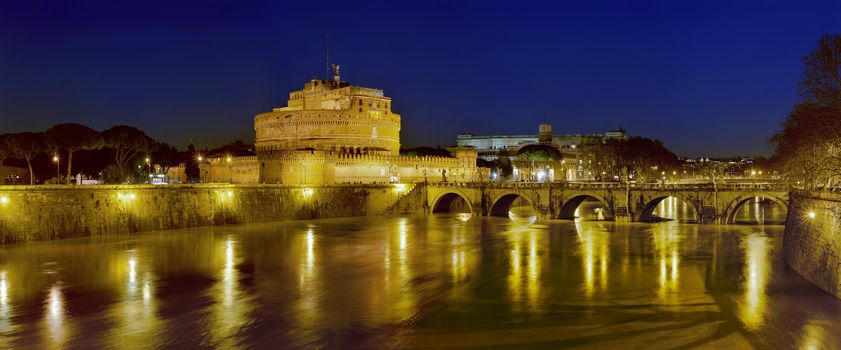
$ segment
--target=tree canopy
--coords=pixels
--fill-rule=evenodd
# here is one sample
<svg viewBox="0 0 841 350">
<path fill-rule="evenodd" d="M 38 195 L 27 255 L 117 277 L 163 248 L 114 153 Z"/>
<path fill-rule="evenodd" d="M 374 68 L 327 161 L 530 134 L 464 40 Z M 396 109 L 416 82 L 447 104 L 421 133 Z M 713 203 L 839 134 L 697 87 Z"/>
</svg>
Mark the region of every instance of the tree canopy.
<svg viewBox="0 0 841 350">
<path fill-rule="evenodd" d="M 47 147 L 44 141 L 45 139 L 44 133 L 22 132 L 23 133 L 10 134 L 5 139 L 5 145 L 12 156 L 25 160 L 28 166 L 30 175 L 30 184 L 34 184 L 34 174 L 32 164 L 32 159 L 38 154 L 47 149 Z"/>
<path fill-rule="evenodd" d="M 793 108 L 782 125 L 781 130 L 770 138 L 769 142 L 774 148 L 774 155 L 770 161 L 791 181 L 795 182 L 808 189 L 824 188 L 836 186 L 841 182 L 841 35 L 835 34 L 821 37 L 816 48 L 803 59 L 804 69 L 798 87 L 801 99 Z"/>
<path fill-rule="evenodd" d="M 47 130 L 45 135 L 47 144 L 52 148 L 67 150 L 68 155 L 67 168 L 67 183 L 69 184 L 72 178 L 72 157 L 74 152 L 80 150 L 92 150 L 101 148 L 104 144 L 104 140 L 102 134 L 84 125 L 71 123 L 59 124 L 52 127 Z"/>
<path fill-rule="evenodd" d="M 656 181 L 662 172 L 676 169 L 681 165 L 678 157 L 672 152 L 659 140 L 636 136 L 624 140 L 614 139 L 588 138 L 583 141 L 581 147 L 582 162 L 594 178 L 598 180 L 606 180 L 618 176 L 626 180 L 633 179 L 639 181 Z"/>
<path fill-rule="evenodd" d="M 147 136 L 143 131 L 131 126 L 121 125 L 116 125 L 102 132 L 102 136 L 104 141 L 104 146 L 113 150 L 115 159 L 115 165 L 120 169 L 124 170 L 128 168 L 130 162 L 138 155 L 146 155 L 155 150 L 157 146 L 154 140 Z"/>
<path fill-rule="evenodd" d="M 537 144 L 533 145 L 528 145 L 521 148 L 517 151 L 517 157 L 519 160 L 532 161 L 559 161 L 562 157 L 561 152 L 556 148 L 550 145 Z"/>
</svg>

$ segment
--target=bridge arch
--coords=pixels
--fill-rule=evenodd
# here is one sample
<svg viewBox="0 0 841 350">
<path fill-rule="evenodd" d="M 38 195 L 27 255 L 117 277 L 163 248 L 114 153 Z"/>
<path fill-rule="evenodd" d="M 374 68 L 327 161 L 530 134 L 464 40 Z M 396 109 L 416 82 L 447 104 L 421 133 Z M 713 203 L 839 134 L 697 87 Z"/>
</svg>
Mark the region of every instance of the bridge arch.
<svg viewBox="0 0 841 350">
<path fill-rule="evenodd" d="M 453 205 L 461 201 L 462 201 L 469 211 L 473 214 L 473 206 L 468 196 L 462 192 L 457 190 L 450 190 L 440 193 L 432 202 L 432 213 L 446 213 L 451 212 Z"/>
<path fill-rule="evenodd" d="M 726 224 L 734 224 L 736 214 L 741 207 L 747 202 L 756 198 L 761 198 L 770 200 L 782 208 L 787 212 L 788 210 L 788 201 L 786 198 L 770 193 L 763 192 L 759 193 L 753 193 L 741 195 L 730 201 L 725 209 L 722 213 L 722 219 L 724 219 Z"/>
<path fill-rule="evenodd" d="M 612 218 L 614 214 L 611 204 L 601 195 L 594 193 L 575 193 L 567 197 L 568 198 L 562 206 L 558 216 L 559 219 L 575 219 L 576 215 L 576 211 L 581 204 L 585 201 L 595 199 L 602 203 L 605 207 L 605 218 Z"/>
<path fill-rule="evenodd" d="M 528 196 L 516 193 L 505 193 L 492 200 L 492 204 L 489 211 L 489 216 L 509 217 L 509 213 L 512 207 L 516 204 L 522 204 L 522 200 L 526 202 L 531 206 L 535 214 L 539 213 L 536 205 L 536 201 Z"/>
<path fill-rule="evenodd" d="M 654 211 L 662 202 L 668 198 L 675 198 L 680 201 L 687 204 L 692 208 L 696 222 L 700 223 L 700 215 L 701 211 L 696 201 L 688 200 L 677 196 L 671 195 L 662 195 L 654 198 L 645 203 L 641 209 L 637 221 L 641 221 L 645 222 L 650 221 L 654 221 Z"/>
</svg>

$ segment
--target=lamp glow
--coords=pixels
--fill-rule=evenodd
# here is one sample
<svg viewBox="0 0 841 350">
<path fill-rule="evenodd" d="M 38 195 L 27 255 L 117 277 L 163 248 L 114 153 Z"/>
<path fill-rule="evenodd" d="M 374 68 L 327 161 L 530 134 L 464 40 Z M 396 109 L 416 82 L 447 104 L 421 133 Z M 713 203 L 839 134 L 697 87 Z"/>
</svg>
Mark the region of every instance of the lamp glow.
<svg viewBox="0 0 841 350">
<path fill-rule="evenodd" d="M 810 219 L 814 219 L 816 217 L 816 213 L 812 211 L 811 211 L 807 214 Z"/>
</svg>

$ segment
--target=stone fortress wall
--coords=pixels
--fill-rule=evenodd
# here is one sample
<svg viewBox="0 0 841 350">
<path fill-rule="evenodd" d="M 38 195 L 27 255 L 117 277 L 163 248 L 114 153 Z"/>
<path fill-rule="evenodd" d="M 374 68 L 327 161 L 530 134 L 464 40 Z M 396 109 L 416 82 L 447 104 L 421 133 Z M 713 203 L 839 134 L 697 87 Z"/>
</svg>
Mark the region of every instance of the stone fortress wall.
<svg viewBox="0 0 841 350">
<path fill-rule="evenodd" d="M 417 190 L 411 185 L 316 186 L 202 184 L 198 185 L 108 185 L 78 186 L 0 186 L 0 244 L 84 237 L 100 237 L 131 234 L 139 232 L 203 226 L 264 222 L 292 219 L 379 215 L 393 213 L 398 200 Z M 411 201 L 415 209 L 423 204 Z"/>
<path fill-rule="evenodd" d="M 801 191 L 791 191 L 790 196 L 789 206 L 783 242 L 783 252 L 785 261 L 797 272 L 809 281 L 824 290 L 837 297 L 841 298 L 841 252 L 838 248 L 841 244 L 841 193 L 827 192 L 816 193 Z"/>
</svg>

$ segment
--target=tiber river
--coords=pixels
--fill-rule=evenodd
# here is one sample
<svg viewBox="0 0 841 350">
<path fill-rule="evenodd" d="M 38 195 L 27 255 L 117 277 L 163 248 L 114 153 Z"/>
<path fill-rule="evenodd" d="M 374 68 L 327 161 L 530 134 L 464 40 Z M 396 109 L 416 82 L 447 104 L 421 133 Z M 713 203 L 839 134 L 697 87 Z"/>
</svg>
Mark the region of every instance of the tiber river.
<svg viewBox="0 0 841 350">
<path fill-rule="evenodd" d="M 677 220 L 648 223 L 623 224 L 586 220 L 593 207 L 581 206 L 582 220 L 534 222 L 528 217 L 490 218 L 453 214 L 388 218 L 351 218 L 189 229 L 118 238 L 59 241 L 0 247 L 0 348 L 111 348 L 122 349 L 171 348 L 457 348 L 462 347 L 655 349 L 724 348 L 824 349 L 841 347 L 841 302 L 813 286 L 786 267 L 781 258 L 782 225 L 698 225 L 682 222 L 683 204 L 668 199 L 657 214 Z M 781 211 L 752 203 L 744 207 L 739 222 L 784 220 Z"/>
</svg>

